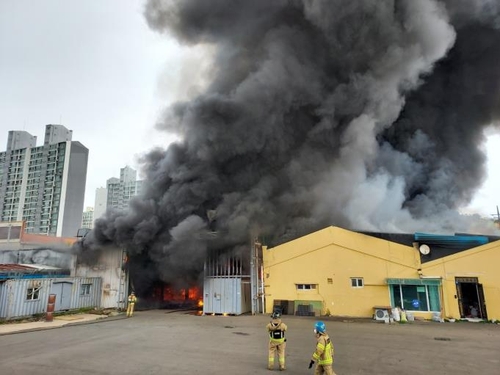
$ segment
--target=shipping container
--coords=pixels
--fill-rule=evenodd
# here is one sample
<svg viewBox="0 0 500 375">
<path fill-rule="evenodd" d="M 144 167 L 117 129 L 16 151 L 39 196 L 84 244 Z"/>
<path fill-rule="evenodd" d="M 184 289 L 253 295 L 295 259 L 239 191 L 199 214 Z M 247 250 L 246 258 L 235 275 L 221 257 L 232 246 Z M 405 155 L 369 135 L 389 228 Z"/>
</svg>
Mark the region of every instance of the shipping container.
<svg viewBox="0 0 500 375">
<path fill-rule="evenodd" d="M 74 309 L 100 307 L 102 288 L 102 281 L 100 277 L 92 278 L 77 277 L 75 278 L 47 278 L 13 279 L 0 281 L 0 318 L 7 319 L 11 319 L 46 313 L 48 298 L 51 293 L 56 295 L 55 311 L 76 310 Z"/>
<path fill-rule="evenodd" d="M 203 314 L 217 314 L 238 315 L 252 311 L 252 298 L 249 254 L 245 252 L 236 252 L 225 250 L 210 250 L 207 255 L 204 266 L 203 303 Z"/>
<path fill-rule="evenodd" d="M 251 311 L 251 301 L 250 280 L 236 277 L 222 277 L 218 278 L 205 278 L 203 292 L 204 290 L 203 314 L 216 314 L 239 315 Z"/>
</svg>

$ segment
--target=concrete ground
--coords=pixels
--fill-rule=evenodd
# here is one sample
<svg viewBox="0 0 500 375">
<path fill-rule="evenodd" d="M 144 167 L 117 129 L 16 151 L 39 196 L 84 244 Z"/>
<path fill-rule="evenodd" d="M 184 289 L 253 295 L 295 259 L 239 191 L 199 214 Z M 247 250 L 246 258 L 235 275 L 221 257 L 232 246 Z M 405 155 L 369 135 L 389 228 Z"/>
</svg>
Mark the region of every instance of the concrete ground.
<svg viewBox="0 0 500 375">
<path fill-rule="evenodd" d="M 271 374 L 267 369 L 267 338 L 265 326 L 269 320 L 268 316 L 240 316 L 236 317 L 206 316 L 157 310 L 138 312 L 133 318 L 100 320 L 93 324 L 67 325 L 63 328 L 0 336 L 0 373 L 12 375 L 25 374 L 49 375 L 114 374 Z M 495 324 L 418 322 L 404 325 L 390 325 L 367 320 L 357 321 L 324 321 L 335 345 L 336 354 L 334 368 L 337 374 L 425 374 L 454 375 L 478 373 L 496 375 L 500 374 L 500 326 Z M 314 374 L 307 367 L 315 345 L 313 330 L 315 319 L 308 317 L 283 316 L 289 328 L 287 339 L 287 374 Z"/>
<path fill-rule="evenodd" d="M 16 322 L 0 324 L 0 336 L 18 333 L 29 332 L 56 328 L 60 328 L 67 325 L 78 324 L 97 321 L 108 317 L 107 315 L 85 314 L 72 314 L 68 315 L 55 316 L 51 322 L 44 321 L 44 320 L 28 322 Z"/>
</svg>

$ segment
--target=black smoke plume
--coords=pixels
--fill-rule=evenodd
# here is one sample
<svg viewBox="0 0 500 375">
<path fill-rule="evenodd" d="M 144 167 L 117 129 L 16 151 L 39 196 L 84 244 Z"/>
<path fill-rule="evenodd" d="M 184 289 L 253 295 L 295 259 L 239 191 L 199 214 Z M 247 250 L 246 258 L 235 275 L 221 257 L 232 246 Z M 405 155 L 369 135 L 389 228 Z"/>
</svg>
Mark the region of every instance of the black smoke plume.
<svg viewBox="0 0 500 375">
<path fill-rule="evenodd" d="M 275 244 L 332 224 L 353 229 L 397 232 L 470 230 L 474 218 L 459 215 L 456 210 L 466 205 L 485 178 L 484 130 L 498 121 L 500 77 L 500 22 L 498 1 L 445 0 L 230 0 L 148 0 L 144 13 L 150 27 L 189 46 L 204 45 L 214 50 L 205 89 L 193 99 L 169 106 L 159 120 L 158 128 L 177 134 L 181 140 L 165 149 L 153 150 L 142 159 L 146 182 L 145 194 L 134 200 L 128 212 L 107 214 L 86 239 L 87 252 L 109 243 L 125 247 L 132 256 L 146 255 L 141 267 L 155 269 L 165 282 L 199 277 L 207 249 L 244 250 L 253 236 L 262 235 L 268 244 Z"/>
</svg>

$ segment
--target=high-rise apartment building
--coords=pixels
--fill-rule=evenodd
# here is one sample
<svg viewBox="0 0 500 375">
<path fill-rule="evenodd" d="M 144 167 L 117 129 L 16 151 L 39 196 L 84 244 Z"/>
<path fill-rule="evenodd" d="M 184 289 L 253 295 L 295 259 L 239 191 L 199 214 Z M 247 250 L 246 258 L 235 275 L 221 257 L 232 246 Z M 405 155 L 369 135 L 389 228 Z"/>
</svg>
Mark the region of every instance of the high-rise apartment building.
<svg viewBox="0 0 500 375">
<path fill-rule="evenodd" d="M 0 153 L 0 221 L 8 222 L 25 220 L 26 225 L 26 232 L 67 237 L 75 236 L 81 225 L 86 181 L 88 157 L 89 150 L 79 142 L 72 141 L 72 131 L 61 125 L 46 125 L 44 144 L 36 147 L 36 137 L 24 131 L 9 131 L 6 151 Z"/>
<path fill-rule="evenodd" d="M 130 199 L 134 196 L 140 194 L 142 186 L 142 181 L 137 179 L 137 171 L 128 166 L 120 169 L 120 178 L 113 177 L 107 180 L 107 198 L 106 203 L 107 209 L 111 208 L 117 210 L 123 210 L 128 208 Z"/>
<path fill-rule="evenodd" d="M 94 220 L 96 220 L 100 218 L 105 215 L 107 204 L 107 189 L 103 187 L 101 187 L 96 189 L 95 197 L 94 214 Z"/>
<path fill-rule="evenodd" d="M 93 229 L 94 223 L 94 211 L 93 207 L 87 207 L 83 213 L 82 219 L 82 223 L 81 228 Z"/>
</svg>

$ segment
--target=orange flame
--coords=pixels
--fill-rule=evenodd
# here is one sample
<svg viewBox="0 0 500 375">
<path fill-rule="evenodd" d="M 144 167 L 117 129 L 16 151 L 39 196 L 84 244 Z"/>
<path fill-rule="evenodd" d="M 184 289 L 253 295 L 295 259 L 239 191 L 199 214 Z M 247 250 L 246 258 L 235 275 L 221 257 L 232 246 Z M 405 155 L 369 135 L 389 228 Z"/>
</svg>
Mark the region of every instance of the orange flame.
<svg viewBox="0 0 500 375">
<path fill-rule="evenodd" d="M 200 289 L 197 287 L 193 287 L 186 289 L 176 289 L 172 287 L 166 285 L 163 287 L 162 296 L 164 301 L 198 301 L 202 299 Z"/>
</svg>

